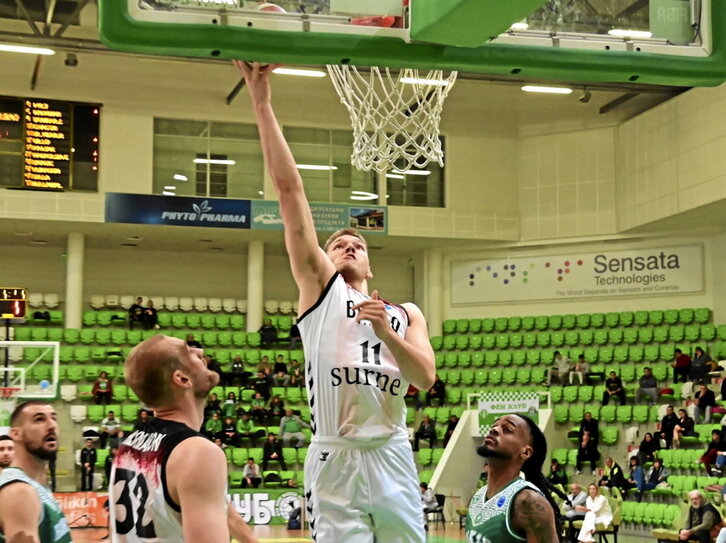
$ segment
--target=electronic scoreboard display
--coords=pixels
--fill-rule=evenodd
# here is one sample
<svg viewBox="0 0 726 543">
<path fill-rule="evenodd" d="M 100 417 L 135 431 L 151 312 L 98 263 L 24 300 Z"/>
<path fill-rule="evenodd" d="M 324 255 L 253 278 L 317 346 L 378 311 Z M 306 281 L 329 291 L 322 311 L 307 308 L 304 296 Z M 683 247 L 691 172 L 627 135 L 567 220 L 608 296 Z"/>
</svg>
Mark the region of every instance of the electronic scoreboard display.
<svg viewBox="0 0 726 543">
<path fill-rule="evenodd" d="M 9 287 L 0 287 L 0 319 L 22 319 L 26 317 L 27 289 L 23 288 Z"/>
<path fill-rule="evenodd" d="M 100 105 L 30 98 L 0 97 L 0 186 L 50 190 L 97 190 Z"/>
</svg>

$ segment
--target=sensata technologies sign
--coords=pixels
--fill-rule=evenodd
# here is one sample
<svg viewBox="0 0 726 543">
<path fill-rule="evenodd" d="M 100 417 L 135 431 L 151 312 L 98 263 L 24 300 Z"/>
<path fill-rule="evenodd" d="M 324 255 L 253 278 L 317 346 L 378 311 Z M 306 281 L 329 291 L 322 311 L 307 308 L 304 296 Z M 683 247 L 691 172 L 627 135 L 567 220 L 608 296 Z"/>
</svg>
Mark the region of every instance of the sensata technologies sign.
<svg viewBox="0 0 726 543">
<path fill-rule="evenodd" d="M 250 201 L 214 198 L 170 197 L 150 195 L 115 193 L 106 193 L 105 222 L 131 223 L 188 226 L 236 228 L 250 229 Z"/>
<path fill-rule="evenodd" d="M 459 304 L 612 296 L 657 295 L 676 293 L 702 292 L 704 288 L 704 250 L 702 244 L 678 247 L 648 248 L 624 251 L 578 252 L 562 255 L 453 261 L 451 267 L 452 303 Z"/>
</svg>

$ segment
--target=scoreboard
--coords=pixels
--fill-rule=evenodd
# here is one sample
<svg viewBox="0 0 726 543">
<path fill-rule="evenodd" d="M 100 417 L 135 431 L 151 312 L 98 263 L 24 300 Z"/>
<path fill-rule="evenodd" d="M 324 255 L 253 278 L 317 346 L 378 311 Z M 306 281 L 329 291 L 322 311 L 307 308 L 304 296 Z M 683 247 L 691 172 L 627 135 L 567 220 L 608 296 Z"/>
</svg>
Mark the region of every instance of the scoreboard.
<svg viewBox="0 0 726 543">
<path fill-rule="evenodd" d="M 23 288 L 7 287 L 0 287 L 0 319 L 23 319 L 26 315 L 27 293 L 27 289 Z"/>
<path fill-rule="evenodd" d="M 0 97 L 0 185 L 33 189 L 56 190 L 96 190 L 97 186 L 99 150 L 99 129 L 100 105 L 29 98 Z"/>
</svg>

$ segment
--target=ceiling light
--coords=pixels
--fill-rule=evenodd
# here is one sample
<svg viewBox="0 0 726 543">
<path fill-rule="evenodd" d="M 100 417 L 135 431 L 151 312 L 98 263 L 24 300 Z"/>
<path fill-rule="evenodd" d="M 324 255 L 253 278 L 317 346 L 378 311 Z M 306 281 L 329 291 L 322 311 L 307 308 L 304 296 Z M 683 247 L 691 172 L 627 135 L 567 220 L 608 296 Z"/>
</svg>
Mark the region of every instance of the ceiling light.
<svg viewBox="0 0 726 543">
<path fill-rule="evenodd" d="M 176 190 L 176 186 L 170 185 L 168 185 L 164 187 L 165 190 L 170 191 Z"/>
<path fill-rule="evenodd" d="M 527 30 L 529 27 L 528 23 L 524 22 L 518 22 L 511 25 L 510 30 Z"/>
<path fill-rule="evenodd" d="M 10 52 L 31 54 L 44 55 L 54 55 L 55 51 L 49 48 L 25 46 L 9 44 L 0 44 L 0 51 L 5 52 Z"/>
<path fill-rule="evenodd" d="M 432 174 L 431 173 L 431 171 L 425 170 L 407 170 L 403 171 L 399 170 L 393 170 L 393 172 L 397 174 L 414 175 L 418 175 L 423 176 Z"/>
<path fill-rule="evenodd" d="M 211 243 L 214 241 L 211 239 L 199 239 L 201 240 L 197 240 L 201 243 Z"/>
<path fill-rule="evenodd" d="M 167 191 L 162 191 L 162 195 L 173 196 L 177 195 L 176 194 L 175 192 Z"/>
<path fill-rule="evenodd" d="M 449 85 L 449 80 L 444 80 L 432 79 L 420 78 L 402 77 L 399 82 L 410 84 L 416 84 L 438 86 L 445 86 Z"/>
<path fill-rule="evenodd" d="M 313 70 L 297 69 L 280 67 L 273 70 L 273 73 L 283 75 L 290 75 L 308 77 L 321 78 L 326 76 L 325 72 L 318 70 Z"/>
<path fill-rule="evenodd" d="M 335 166 L 320 165 L 310 164 L 296 164 L 297 169 L 302 170 L 330 171 L 333 170 L 333 171 L 339 169 Z"/>
<path fill-rule="evenodd" d="M 624 29 L 612 29 L 608 31 L 609 35 L 617 37 L 634 38 L 652 38 L 652 33 L 648 31 L 644 31 Z"/>
<path fill-rule="evenodd" d="M 173 177 L 174 180 L 179 181 L 188 181 L 188 177 L 184 175 L 180 174 L 174 174 Z"/>
<path fill-rule="evenodd" d="M 138 247 L 138 245 L 134 243 L 121 243 L 120 246 L 122 248 L 130 249 L 134 249 Z"/>
<path fill-rule="evenodd" d="M 14 235 L 24 237 L 32 236 L 34 232 L 30 231 L 17 231 L 19 232 L 14 232 Z"/>
<path fill-rule="evenodd" d="M 143 238 L 139 236 L 131 236 L 126 238 L 127 241 L 139 241 L 143 240 Z"/>
<path fill-rule="evenodd" d="M 47 245 L 48 243 L 48 241 L 47 240 L 43 240 L 37 239 L 39 240 L 31 240 L 30 243 L 32 245 Z"/>
<path fill-rule="evenodd" d="M 264 196 L 264 192 L 262 191 L 258 191 L 258 194 L 262 196 Z"/>
<path fill-rule="evenodd" d="M 398 174 L 388 173 L 384 175 L 386 178 L 395 179 L 404 179 L 405 177 L 404 175 Z"/>
<path fill-rule="evenodd" d="M 236 161 L 232 160 L 222 159 L 211 159 L 197 158 L 192 161 L 197 164 L 205 164 L 228 165 L 235 165 Z"/>
<path fill-rule="evenodd" d="M 355 191 L 351 191 L 350 200 L 374 200 L 378 199 L 378 195 L 374 193 L 362 191 Z"/>
<path fill-rule="evenodd" d="M 571 88 L 563 87 L 553 87 L 533 85 L 524 85 L 521 89 L 526 92 L 537 93 L 554 94 L 558 94 L 567 95 L 573 92 Z"/>
</svg>

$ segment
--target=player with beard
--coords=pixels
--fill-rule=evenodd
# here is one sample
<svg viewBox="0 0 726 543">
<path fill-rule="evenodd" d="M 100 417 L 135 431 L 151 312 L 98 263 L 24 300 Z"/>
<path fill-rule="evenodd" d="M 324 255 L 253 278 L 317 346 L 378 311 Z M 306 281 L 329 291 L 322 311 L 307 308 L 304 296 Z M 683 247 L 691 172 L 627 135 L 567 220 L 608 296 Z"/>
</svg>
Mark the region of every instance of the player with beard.
<svg viewBox="0 0 726 543">
<path fill-rule="evenodd" d="M 38 401 L 20 403 L 11 414 L 10 435 L 15 445 L 15 456 L 10 466 L 4 469 L 0 475 L 0 542 L 45 543 L 72 543 L 70 531 L 63 513 L 46 484 L 46 471 L 49 461 L 55 459 L 58 449 L 58 426 L 55 409 L 51 405 Z"/>
<path fill-rule="evenodd" d="M 11 437 L 7 435 L 0 435 L 0 472 L 11 464 L 14 457 L 14 452 L 15 448 L 14 443 Z"/>
<path fill-rule="evenodd" d="M 241 543 L 255 543 L 256 538 L 226 498 L 227 466 L 225 453 L 200 433 L 207 396 L 219 380 L 219 374 L 208 369 L 202 349 L 190 346 L 183 340 L 156 334 L 133 349 L 125 363 L 125 380 L 143 404 L 154 410 L 155 417 L 140 425 L 122 443 L 113 461 L 109 491 L 111 540 L 115 543 L 140 543 L 151 540 L 157 543 L 179 543 L 183 542 L 228 543 L 231 535 Z"/>
<path fill-rule="evenodd" d="M 560 535 L 559 509 L 551 497 L 552 488 L 542 473 L 542 467 L 547 451 L 547 444 L 544 436 L 536 424 L 530 418 L 520 415 L 506 415 L 495 421 L 477 453 L 486 458 L 489 466 L 488 484 L 476 493 L 470 502 L 466 531 L 467 541 L 471 543 L 517 543 L 524 540 L 528 543 L 557 543 Z M 521 471 L 524 475 L 524 480 L 520 476 Z"/>
</svg>

